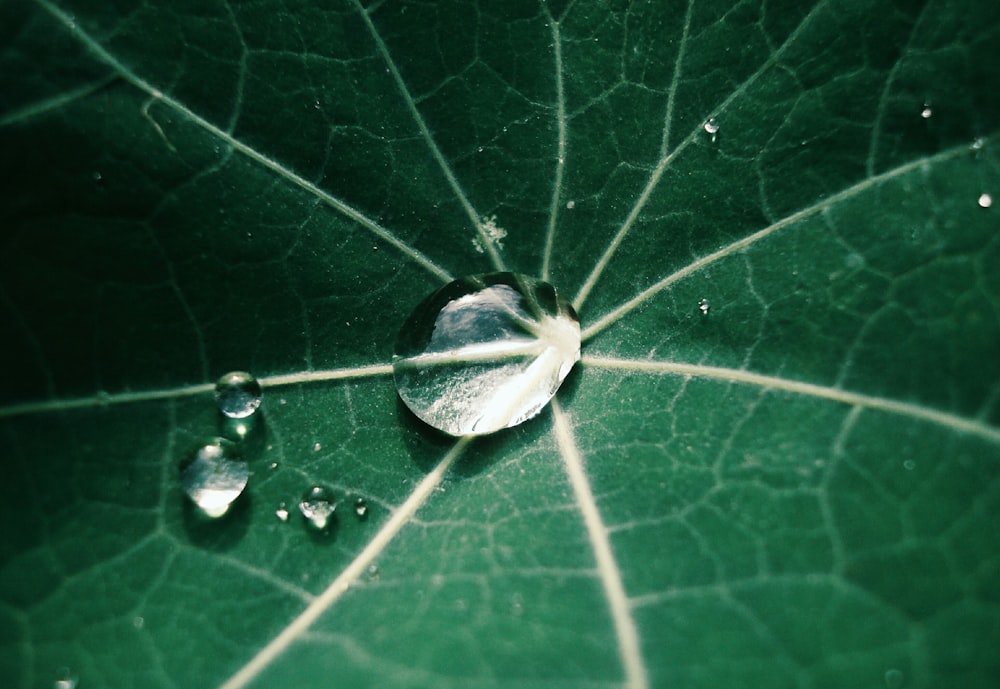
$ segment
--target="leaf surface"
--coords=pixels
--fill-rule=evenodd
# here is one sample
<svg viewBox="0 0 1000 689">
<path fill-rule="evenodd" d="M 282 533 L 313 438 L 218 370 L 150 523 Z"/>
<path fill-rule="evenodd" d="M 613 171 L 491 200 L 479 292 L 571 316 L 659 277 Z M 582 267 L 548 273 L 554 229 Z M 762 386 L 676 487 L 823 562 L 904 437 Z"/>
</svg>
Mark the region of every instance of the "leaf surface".
<svg viewBox="0 0 1000 689">
<path fill-rule="evenodd" d="M 0 395 L 0 432 L 7 474 L 0 490 L 0 685 L 29 688 L 75 678 L 82 687 L 840 687 L 995 687 L 1000 675 L 1000 260 L 999 207 L 1000 7 L 993 2 L 481 2 L 114 3 L 9 0 L 0 7 L 0 306 L 8 371 Z M 422 426 L 399 402 L 389 369 L 396 333 L 416 303 L 453 277 L 505 269 L 546 278 L 579 310 L 584 355 L 549 409 L 523 426 L 473 441 L 445 438 Z M 228 516 L 207 522 L 185 501 L 177 466 L 219 428 L 210 382 L 229 369 L 251 370 L 265 385 L 261 421 L 246 444 L 251 484 Z M 341 502 L 330 534 L 308 532 L 294 504 L 314 484 L 330 486 Z M 365 520 L 351 512 L 358 497 L 369 505 Z"/>
</svg>

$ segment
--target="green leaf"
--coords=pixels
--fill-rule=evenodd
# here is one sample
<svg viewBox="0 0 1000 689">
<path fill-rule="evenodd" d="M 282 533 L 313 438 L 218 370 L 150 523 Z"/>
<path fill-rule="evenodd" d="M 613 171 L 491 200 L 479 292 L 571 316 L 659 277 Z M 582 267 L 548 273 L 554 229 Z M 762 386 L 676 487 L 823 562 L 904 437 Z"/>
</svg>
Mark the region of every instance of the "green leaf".
<svg viewBox="0 0 1000 689">
<path fill-rule="evenodd" d="M 407 0 L 230 3 L 9 0 L 0 5 L 0 316 L 5 324 L 0 421 L 6 476 L 0 489 L 0 685 L 15 687 L 253 687 L 995 687 L 1000 681 L 1000 210 L 1000 59 L 1000 5 L 990 0 L 762 2 L 411 2 Z M 389 367 L 397 331 L 417 302 L 452 277 L 504 268 L 545 278 L 576 304 L 584 331 L 583 358 L 547 411 L 519 428 L 476 440 L 443 438 L 412 418 L 398 400 Z M 246 444 L 251 484 L 227 516 L 201 519 L 180 488 L 178 466 L 220 428 L 210 382 L 228 370 L 251 370 L 265 385 L 261 421 Z M 307 531 L 294 505 L 315 484 L 332 487 L 341 504 L 330 534 Z M 357 497 L 368 502 L 367 520 L 351 513 Z"/>
</svg>

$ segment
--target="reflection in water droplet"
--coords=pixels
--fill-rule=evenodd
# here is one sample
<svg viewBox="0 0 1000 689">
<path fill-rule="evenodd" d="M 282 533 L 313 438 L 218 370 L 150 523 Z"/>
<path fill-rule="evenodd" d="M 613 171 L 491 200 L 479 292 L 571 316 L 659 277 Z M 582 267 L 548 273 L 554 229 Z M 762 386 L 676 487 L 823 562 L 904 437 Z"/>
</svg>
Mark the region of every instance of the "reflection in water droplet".
<svg viewBox="0 0 1000 689">
<path fill-rule="evenodd" d="M 363 520 L 367 518 L 368 512 L 368 507 L 366 502 L 364 498 L 358 498 L 355 500 L 354 509 L 355 513 L 358 518 Z"/>
<path fill-rule="evenodd" d="M 232 504 L 243 492 L 247 484 L 249 476 L 249 465 L 235 454 L 235 445 L 225 439 L 217 438 L 212 442 L 199 448 L 193 459 L 184 465 L 181 474 L 182 487 L 193 502 L 208 516 L 214 518 L 224 515 Z"/>
<path fill-rule="evenodd" d="M 72 674 L 70 670 L 64 667 L 59 669 L 57 672 L 57 678 L 53 685 L 55 689 L 75 689 L 78 683 L 78 677 Z"/>
<path fill-rule="evenodd" d="M 298 508 L 309 525 L 318 530 L 324 530 L 328 525 L 336 507 L 335 497 L 331 491 L 321 486 L 312 486 L 303 496 Z"/>
<path fill-rule="evenodd" d="M 700 299 L 698 308 L 701 312 L 706 315 L 708 314 L 711 307 L 709 301 L 706 299 Z"/>
<path fill-rule="evenodd" d="M 287 522 L 289 516 L 289 512 L 286 503 L 281 502 L 275 512 L 276 517 L 283 522 Z"/>
<path fill-rule="evenodd" d="M 575 206 L 575 201 L 571 200 L 566 203 L 566 208 L 569 209 L 573 209 Z"/>
<path fill-rule="evenodd" d="M 573 308 L 548 284 L 526 276 L 509 273 L 495 273 L 464 278 L 439 289 L 418 305 L 401 329 L 396 344 L 393 367 L 398 394 L 413 413 L 433 427 L 455 436 L 485 434 L 519 424 L 541 412 L 580 356 L 580 326 Z"/>
<path fill-rule="evenodd" d="M 932 109 L 928 103 L 924 103 L 923 108 L 921 112 L 921 117 L 924 119 L 928 119 L 932 117 L 933 113 Z"/>
<path fill-rule="evenodd" d="M 244 371 L 233 371 L 220 377 L 216 383 L 215 398 L 220 411 L 227 417 L 240 419 L 248 417 L 255 412 L 261 403 L 261 386 L 255 377 Z"/>
<path fill-rule="evenodd" d="M 978 200 L 978 205 L 983 208 L 988 208 L 992 206 L 992 198 L 990 194 L 982 193 Z"/>
<path fill-rule="evenodd" d="M 884 676 L 884 681 L 887 689 L 900 689 L 903 685 L 905 678 L 903 672 L 897 669 L 889 669 Z"/>
</svg>

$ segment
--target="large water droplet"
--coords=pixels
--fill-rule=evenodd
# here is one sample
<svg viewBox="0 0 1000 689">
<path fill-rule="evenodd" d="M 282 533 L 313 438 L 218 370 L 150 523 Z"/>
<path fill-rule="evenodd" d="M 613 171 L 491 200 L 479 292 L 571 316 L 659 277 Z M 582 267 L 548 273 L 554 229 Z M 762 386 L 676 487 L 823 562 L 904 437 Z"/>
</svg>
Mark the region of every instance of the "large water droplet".
<svg viewBox="0 0 1000 689">
<path fill-rule="evenodd" d="M 255 412 L 261 404 L 261 388 L 259 383 L 253 375 L 244 371 L 234 371 L 225 374 L 219 378 L 216 384 L 215 398 L 221 413 L 230 418 L 246 418 Z"/>
<path fill-rule="evenodd" d="M 232 504 L 243 492 L 247 484 L 249 476 L 249 465 L 236 455 L 234 443 L 217 437 L 214 441 L 199 448 L 194 457 L 182 467 L 181 480 L 183 489 L 195 504 L 208 516 L 214 518 L 224 515 Z"/>
<path fill-rule="evenodd" d="M 312 486 L 303 496 L 299 504 L 299 509 L 309 525 L 318 530 L 326 529 L 334 513 L 336 506 L 335 498 L 332 492 L 322 486 Z"/>
<path fill-rule="evenodd" d="M 439 289 L 418 305 L 402 327 L 397 340 L 393 365 L 395 382 L 402 400 L 421 420 L 438 429 L 455 436 L 484 434 L 517 425 L 539 413 L 552 397 L 580 356 L 580 326 L 574 310 L 549 284 L 529 277 L 508 272 L 466 277 Z"/>
</svg>

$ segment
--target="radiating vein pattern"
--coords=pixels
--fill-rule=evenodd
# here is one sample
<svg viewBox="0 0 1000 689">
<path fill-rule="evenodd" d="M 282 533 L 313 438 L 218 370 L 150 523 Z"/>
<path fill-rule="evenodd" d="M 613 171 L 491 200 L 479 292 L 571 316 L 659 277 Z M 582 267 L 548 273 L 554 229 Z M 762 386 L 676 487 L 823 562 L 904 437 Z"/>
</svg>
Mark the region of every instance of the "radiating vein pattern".
<svg viewBox="0 0 1000 689">
<path fill-rule="evenodd" d="M 586 366 L 630 372 L 644 372 L 717 379 L 734 383 L 746 384 L 831 400 L 845 404 L 931 422 L 959 432 L 972 434 L 1000 444 L 1000 428 L 987 425 L 979 421 L 911 403 L 857 393 L 819 385 L 759 374 L 737 369 L 662 361 L 621 359 L 591 356 L 584 356 L 581 362 Z"/>
<path fill-rule="evenodd" d="M 579 311 L 614 255 L 636 222 L 672 161 L 704 132 L 700 123 L 672 150 L 663 150 L 658 161 L 629 213 L 573 299 L 574 307 Z M 803 20 L 789 35 L 785 41 L 759 68 L 734 90 L 713 111 L 721 112 L 746 93 L 750 86 L 778 62 L 788 47 L 794 44 L 798 37 L 813 20 L 826 3 L 822 1 L 814 6 Z M 664 143 L 666 144 L 667 132 L 672 118 L 673 106 L 669 104 L 673 96 L 673 87 L 668 101 L 667 112 L 664 124 Z M 686 23 L 683 35 L 686 43 L 688 28 Z M 690 4 L 685 22 L 690 22 Z M 678 57 L 678 71 L 682 57 Z"/>
<path fill-rule="evenodd" d="M 176 399 L 210 393 L 216 388 L 214 383 L 205 383 L 166 389 L 142 391 L 129 391 L 117 393 L 107 393 L 86 397 L 17 403 L 0 407 L 0 419 L 32 414 L 67 411 L 76 409 L 97 408 L 139 402 Z M 343 380 L 392 375 L 392 365 L 373 365 L 360 367 L 282 374 L 262 377 L 258 380 L 265 388 L 326 381 Z"/>
<path fill-rule="evenodd" d="M 271 170 L 287 181 L 304 190 L 366 229 L 401 252 L 405 256 L 445 282 L 451 281 L 451 275 L 418 250 L 410 246 L 370 217 L 263 153 L 237 139 L 233 135 L 208 121 L 174 98 L 152 85 L 123 63 L 89 35 L 68 14 L 46 0 L 35 1 L 59 21 L 98 58 L 106 63 L 126 81 L 150 96 L 152 103 L 160 103 L 179 113 L 196 125 L 254 161 Z"/>
<path fill-rule="evenodd" d="M 448 162 L 443 155 L 404 81 L 402 76 L 385 43 L 374 24 L 369 12 L 364 8 L 359 0 L 352 0 L 354 5 L 373 39 L 406 105 L 437 163 L 473 226 L 479 236 L 479 240 L 489 255 L 495 269 L 500 271 L 505 270 L 505 265 L 494 240 L 487 235 L 482 219 L 469 200 Z"/>
<path fill-rule="evenodd" d="M 973 151 L 967 143 L 925 158 L 915 160 L 864 180 L 785 217 L 754 233 L 721 248 L 690 263 L 684 267 L 668 275 L 604 315 L 583 329 L 582 337 L 585 341 L 596 335 L 673 284 L 727 257 L 745 250 L 756 243 L 786 228 L 792 227 L 797 223 L 822 212 L 884 183 L 916 171 L 927 171 L 936 163 L 955 158 L 972 155 Z M 992 137 L 977 143 L 981 146 L 992 141 Z"/>
<path fill-rule="evenodd" d="M 238 689 L 249 684 L 293 643 L 306 632 L 313 623 L 345 594 L 351 585 L 385 549 L 393 539 L 427 500 L 457 459 L 472 441 L 469 436 L 458 440 L 435 467 L 422 479 L 402 505 L 397 508 L 385 524 L 368 544 L 311 604 L 277 636 L 252 658 L 247 664 L 220 686 L 220 689 Z"/>
<path fill-rule="evenodd" d="M 553 400 L 554 429 L 561 457 L 586 527 L 614 624 L 619 647 L 619 653 L 625 672 L 625 686 L 629 689 L 647 689 L 649 682 L 642 654 L 638 632 L 630 611 L 620 572 L 612 550 L 607 529 L 598 510 L 568 416 L 562 409 L 557 400 Z"/>
</svg>

